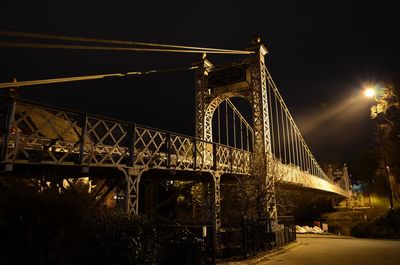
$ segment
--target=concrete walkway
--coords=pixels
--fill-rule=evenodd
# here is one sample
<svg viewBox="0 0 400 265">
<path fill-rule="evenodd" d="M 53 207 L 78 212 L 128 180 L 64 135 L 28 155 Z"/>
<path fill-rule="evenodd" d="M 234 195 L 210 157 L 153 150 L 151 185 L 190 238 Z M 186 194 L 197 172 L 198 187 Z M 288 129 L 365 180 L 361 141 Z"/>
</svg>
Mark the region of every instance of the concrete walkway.
<svg viewBox="0 0 400 265">
<path fill-rule="evenodd" d="M 284 253 L 287 251 L 300 245 L 300 243 L 298 242 L 294 242 L 286 246 L 277 248 L 269 251 L 263 252 L 254 257 L 245 260 L 241 260 L 221 261 L 217 261 L 216 264 L 219 265 L 246 265 L 261 264 L 267 260 L 272 256 Z"/>
<path fill-rule="evenodd" d="M 327 265 L 357 265 L 361 264 L 366 265 L 387 265 L 400 264 L 400 240 L 359 239 L 347 236 L 329 235 L 320 235 L 307 234 L 303 235 L 298 235 L 298 240 L 294 243 L 276 250 L 262 253 L 256 257 L 250 259 L 238 261 L 223 261 L 216 263 L 222 265 L 251 265 L 255 264 L 276 265 L 318 265 L 322 264 Z"/>
</svg>

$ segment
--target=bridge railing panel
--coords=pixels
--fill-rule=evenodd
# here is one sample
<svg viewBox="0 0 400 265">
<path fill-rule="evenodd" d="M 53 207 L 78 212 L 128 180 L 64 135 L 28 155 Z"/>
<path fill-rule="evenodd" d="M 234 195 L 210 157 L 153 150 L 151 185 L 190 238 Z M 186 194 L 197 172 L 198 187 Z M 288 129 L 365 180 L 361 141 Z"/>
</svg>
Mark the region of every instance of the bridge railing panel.
<svg viewBox="0 0 400 265">
<path fill-rule="evenodd" d="M 227 172 L 231 172 L 231 160 L 232 162 L 231 155 L 231 151 L 230 153 L 231 148 L 225 146 L 219 145 L 217 145 L 216 148 L 217 169 L 218 171 Z"/>
<path fill-rule="evenodd" d="M 169 151 L 168 155 L 170 156 L 170 160 L 169 167 L 179 170 L 189 170 L 193 169 L 195 165 L 194 148 L 195 144 L 192 138 L 181 136 L 175 135 L 171 135 L 169 142 Z"/>
<path fill-rule="evenodd" d="M 108 167 L 130 166 L 140 169 L 149 168 L 168 168 L 181 170 L 218 171 L 242 174 L 248 174 L 250 170 L 251 156 L 250 152 L 223 145 L 165 131 L 125 122 L 43 105 L 17 100 L 2 101 L 3 105 L 1 118 L 3 127 L 1 132 L 2 154 L 2 163 L 33 164 L 43 164 Z M 11 113 L 8 109 L 9 105 L 13 107 Z"/>
<path fill-rule="evenodd" d="M 250 161 L 251 153 L 238 149 L 231 149 L 231 163 L 232 171 L 233 173 L 244 174 L 249 174 L 250 172 Z"/>
<path fill-rule="evenodd" d="M 27 104 L 20 103 L 15 105 L 14 117 L 12 119 L 10 131 L 8 132 L 9 140 L 7 153 L 5 159 L 7 161 L 17 161 L 29 163 L 37 163 L 44 162 L 49 164 L 76 163 L 79 159 L 80 144 L 82 136 L 82 131 L 80 127 L 81 117 L 76 113 Z"/>
<path fill-rule="evenodd" d="M 204 170 L 206 171 L 215 169 L 214 168 L 214 159 L 213 161 L 214 146 L 212 143 L 195 139 L 196 145 L 195 151 L 196 161 L 196 165 L 195 169 L 200 170 Z"/>
<path fill-rule="evenodd" d="M 166 168 L 168 165 L 168 146 L 167 144 L 170 138 L 169 133 L 143 127 L 135 126 L 134 139 L 134 160 L 133 165 L 140 168 Z"/>
<path fill-rule="evenodd" d="M 251 152 L 242 150 L 221 145 L 216 145 L 216 162 L 218 171 L 234 173 L 241 174 L 250 174 Z"/>
<path fill-rule="evenodd" d="M 130 126 L 127 124 L 116 121 L 89 116 L 84 119 L 82 126 L 84 133 L 84 143 L 82 146 L 82 164 L 102 166 L 114 166 L 125 165 L 127 161 L 130 140 L 126 139 L 129 134 Z"/>
</svg>

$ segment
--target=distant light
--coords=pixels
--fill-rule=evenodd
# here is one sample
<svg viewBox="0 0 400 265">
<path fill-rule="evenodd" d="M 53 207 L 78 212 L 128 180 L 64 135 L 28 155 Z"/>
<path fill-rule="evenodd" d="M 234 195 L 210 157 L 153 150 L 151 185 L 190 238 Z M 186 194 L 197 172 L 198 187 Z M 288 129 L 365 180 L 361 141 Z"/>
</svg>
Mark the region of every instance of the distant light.
<svg viewBox="0 0 400 265">
<path fill-rule="evenodd" d="M 376 95 L 376 91 L 375 90 L 371 88 L 367 88 L 364 92 L 364 95 L 367 97 L 371 98 L 375 96 Z"/>
</svg>

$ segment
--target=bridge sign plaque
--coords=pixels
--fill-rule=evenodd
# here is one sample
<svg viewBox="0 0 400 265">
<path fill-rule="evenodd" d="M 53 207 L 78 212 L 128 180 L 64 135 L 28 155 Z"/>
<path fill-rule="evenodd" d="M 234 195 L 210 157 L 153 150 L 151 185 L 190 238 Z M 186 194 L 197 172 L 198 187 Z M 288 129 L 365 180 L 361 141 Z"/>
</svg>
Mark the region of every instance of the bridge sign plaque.
<svg viewBox="0 0 400 265">
<path fill-rule="evenodd" d="M 250 81 L 250 74 L 249 76 L 246 65 L 242 64 L 231 67 L 221 69 L 210 72 L 208 82 L 208 86 L 213 89 L 220 87 L 227 86 L 232 86 L 237 89 L 241 89 L 249 86 Z"/>
</svg>

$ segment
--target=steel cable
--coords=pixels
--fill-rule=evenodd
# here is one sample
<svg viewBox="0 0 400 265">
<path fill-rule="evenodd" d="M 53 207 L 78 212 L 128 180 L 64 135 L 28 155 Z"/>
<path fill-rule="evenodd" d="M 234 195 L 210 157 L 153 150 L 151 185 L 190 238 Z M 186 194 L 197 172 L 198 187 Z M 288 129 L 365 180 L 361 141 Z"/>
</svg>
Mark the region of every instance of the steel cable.
<svg viewBox="0 0 400 265">
<path fill-rule="evenodd" d="M 42 34 L 30 33 L 22 32 L 4 31 L 0 31 L 0 36 L 8 36 L 17 37 L 32 38 L 54 40 L 72 41 L 81 42 L 101 43 L 110 44 L 118 44 L 134 46 L 138 46 L 159 47 L 179 49 L 196 50 L 203 52 L 207 51 L 209 53 L 212 51 L 217 52 L 217 51 L 221 52 L 241 54 L 251 54 L 255 52 L 253 51 L 237 50 L 225 49 L 202 47 L 189 46 L 177 45 L 163 44 L 155 43 L 137 42 L 129 41 L 111 40 L 91 38 L 77 37 L 65 36 Z"/>
</svg>

